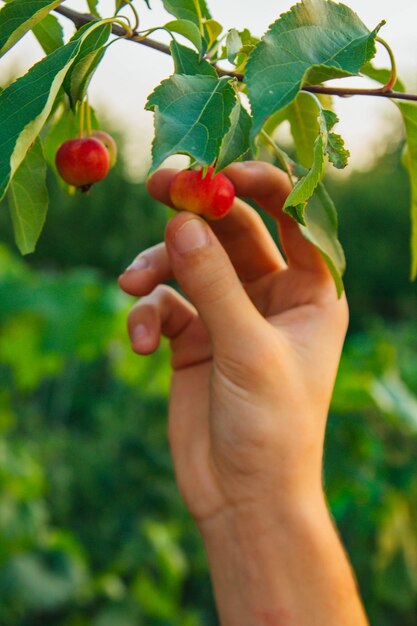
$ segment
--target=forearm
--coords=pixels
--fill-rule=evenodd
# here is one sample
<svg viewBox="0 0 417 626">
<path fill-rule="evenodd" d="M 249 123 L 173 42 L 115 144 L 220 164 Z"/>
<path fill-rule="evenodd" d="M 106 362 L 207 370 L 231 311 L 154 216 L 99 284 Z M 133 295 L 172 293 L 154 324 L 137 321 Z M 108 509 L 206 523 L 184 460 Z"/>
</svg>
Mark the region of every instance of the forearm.
<svg viewBox="0 0 417 626">
<path fill-rule="evenodd" d="M 367 626 L 368 622 L 363 610 L 352 571 L 329 514 L 323 500 L 313 507 L 307 508 L 304 504 L 283 508 L 279 506 L 275 512 L 264 515 L 258 507 L 220 515 L 204 525 L 201 529 L 208 556 L 221 625 L 228 626 Z"/>
</svg>

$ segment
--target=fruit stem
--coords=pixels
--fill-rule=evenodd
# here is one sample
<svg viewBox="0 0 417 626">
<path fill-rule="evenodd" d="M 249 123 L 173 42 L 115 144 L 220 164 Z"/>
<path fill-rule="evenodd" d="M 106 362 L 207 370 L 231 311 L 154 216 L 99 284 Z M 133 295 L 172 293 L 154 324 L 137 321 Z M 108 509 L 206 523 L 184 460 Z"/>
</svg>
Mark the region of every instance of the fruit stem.
<svg viewBox="0 0 417 626">
<path fill-rule="evenodd" d="M 125 30 L 124 35 L 118 35 L 123 37 L 132 38 L 134 34 L 134 32 L 131 27 L 129 19 L 125 16 L 120 16 L 120 18 L 110 17 L 111 18 L 106 18 L 100 21 L 97 25 L 112 24 L 116 24 L 120 26 Z"/>
<path fill-rule="evenodd" d="M 279 147 L 270 135 L 264 130 L 262 130 L 261 135 L 266 142 L 273 150 L 278 160 L 282 166 L 288 177 L 292 187 L 296 186 L 295 184 L 292 173 L 285 154 Z"/>
<path fill-rule="evenodd" d="M 84 135 L 85 114 L 85 101 L 82 101 L 80 105 L 80 113 L 79 132 L 79 136 L 81 139 Z"/>
<path fill-rule="evenodd" d="M 395 57 L 393 51 L 387 42 L 381 38 L 377 36 L 376 41 L 380 43 L 384 46 L 388 53 L 390 58 L 391 64 L 391 73 L 389 81 L 381 88 L 381 92 L 388 92 L 392 91 L 392 90 L 395 85 L 397 81 L 397 67 Z"/>
<path fill-rule="evenodd" d="M 91 113 L 91 108 L 87 99 L 85 102 L 86 113 L 87 131 L 87 137 L 91 137 L 92 132 Z"/>
<path fill-rule="evenodd" d="M 148 36 L 150 34 L 158 30 L 162 30 L 169 34 L 172 40 L 176 41 L 174 34 L 168 29 L 162 26 L 163 27 L 153 27 L 149 29 L 143 31 L 135 32 L 134 36 L 130 38 L 132 39 L 131 40 L 135 42 L 140 43 L 145 40 Z"/>
<path fill-rule="evenodd" d="M 134 5 L 133 4 L 132 0 L 125 0 L 125 4 L 129 6 L 134 15 L 135 21 L 133 28 L 132 27 L 133 32 L 136 32 L 139 26 L 140 21 L 138 13 Z M 118 12 L 116 12 L 115 15 L 116 17 Z M 119 11 L 120 11 L 122 7 L 120 7 Z"/>
</svg>

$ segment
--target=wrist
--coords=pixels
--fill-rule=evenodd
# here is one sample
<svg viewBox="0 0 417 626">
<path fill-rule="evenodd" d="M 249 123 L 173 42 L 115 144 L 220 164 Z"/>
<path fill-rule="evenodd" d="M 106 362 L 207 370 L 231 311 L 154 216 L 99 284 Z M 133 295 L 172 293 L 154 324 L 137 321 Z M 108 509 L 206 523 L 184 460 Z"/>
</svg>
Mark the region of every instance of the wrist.
<svg viewBox="0 0 417 626">
<path fill-rule="evenodd" d="M 200 528 L 209 562 L 213 586 L 222 626 L 282 626 L 280 624 L 295 623 L 291 608 L 281 601 L 282 589 L 286 589 L 283 595 L 288 597 L 290 590 L 286 588 L 286 565 L 288 561 L 288 552 L 297 550 L 301 536 L 303 546 L 313 543 L 317 539 L 316 534 L 331 525 L 330 518 L 323 494 L 308 501 L 290 500 L 269 506 L 256 502 L 224 511 L 201 524 Z"/>
<path fill-rule="evenodd" d="M 247 505 L 220 513 L 200 526 L 208 557 L 216 600 L 222 626 L 281 626 L 290 624 L 337 623 L 339 604 L 348 613 L 353 610 L 351 621 L 338 621 L 342 624 L 365 624 L 353 577 L 337 535 L 323 495 L 319 498 L 266 508 L 259 505 Z"/>
<path fill-rule="evenodd" d="M 218 539 L 230 538 L 243 543 L 257 541 L 265 536 L 281 534 L 286 534 L 297 526 L 303 526 L 310 527 L 324 518 L 329 519 L 329 511 L 323 490 L 320 485 L 313 494 L 311 491 L 308 497 L 304 497 L 298 494 L 292 494 L 288 496 L 277 495 L 269 501 L 256 499 L 240 504 L 236 504 L 223 508 L 209 518 L 196 521 L 206 546 L 217 543 Z"/>
</svg>

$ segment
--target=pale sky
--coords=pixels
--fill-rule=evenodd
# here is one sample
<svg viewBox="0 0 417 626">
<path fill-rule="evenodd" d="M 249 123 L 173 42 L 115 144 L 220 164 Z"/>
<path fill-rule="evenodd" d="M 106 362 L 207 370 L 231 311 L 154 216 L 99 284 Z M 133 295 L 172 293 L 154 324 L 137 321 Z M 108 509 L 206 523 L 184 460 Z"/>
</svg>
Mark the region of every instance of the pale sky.
<svg viewBox="0 0 417 626">
<path fill-rule="evenodd" d="M 89 93 L 92 104 L 101 112 L 106 111 L 114 124 L 124 135 L 131 174 L 136 178 L 145 174 L 150 164 L 150 149 L 153 132 L 151 113 L 143 111 L 147 96 L 158 83 L 172 73 L 172 61 L 165 55 L 129 42 L 120 42 L 111 46 L 92 81 Z M 407 82 L 409 89 L 417 90 L 417 0 L 346 0 L 346 4 L 356 11 L 367 26 L 372 29 L 383 19 L 388 22 L 379 35 L 389 42 L 397 58 L 399 73 Z M 376 98 L 355 97 L 348 99 L 336 99 L 336 109 L 341 119 L 339 129 L 352 153 L 351 166 L 364 167 L 378 147 L 378 136 L 385 133 L 397 113 L 392 103 Z M 223 0 L 208 0 L 213 16 L 226 27 L 249 28 L 256 35 L 261 35 L 280 13 L 286 11 L 294 4 L 294 0 L 241 0 L 237 2 L 227 2 Z M 30 34 L 0 61 L 0 74 L 7 76 L 8 68 L 13 65 L 21 74 L 42 55 L 38 45 Z M 141 28 L 163 24 L 172 18 L 162 9 L 160 0 L 151 0 L 153 11 L 148 11 L 144 3 L 137 0 L 134 4 L 141 9 Z M 100 5 L 103 15 L 111 15 L 114 0 L 101 0 Z M 66 5 L 80 11 L 86 11 L 86 3 L 82 0 L 69 0 Z M 387 54 L 382 48 L 377 58 L 377 65 L 388 66 Z M 344 79 L 345 85 L 366 84 L 363 79 Z M 71 34 L 71 23 L 62 18 L 67 33 Z M 164 41 L 164 34 L 155 33 L 154 37 Z"/>
</svg>

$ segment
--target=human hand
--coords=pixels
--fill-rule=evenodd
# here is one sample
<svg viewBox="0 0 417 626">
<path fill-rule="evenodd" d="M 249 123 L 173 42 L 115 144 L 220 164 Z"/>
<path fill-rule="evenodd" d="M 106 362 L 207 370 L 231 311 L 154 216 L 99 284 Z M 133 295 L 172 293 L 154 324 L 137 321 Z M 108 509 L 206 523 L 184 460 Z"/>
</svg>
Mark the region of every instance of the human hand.
<svg viewBox="0 0 417 626">
<path fill-rule="evenodd" d="M 320 500 L 323 444 L 328 410 L 349 316 L 345 298 L 338 300 L 331 275 L 317 250 L 302 237 L 298 225 L 280 210 L 290 189 L 286 175 L 267 163 L 248 162 L 231 166 L 225 172 L 235 185 L 238 196 L 251 198 L 278 221 L 281 242 L 286 256 L 286 262 L 257 213 L 238 198 L 231 213 L 221 221 L 209 224 L 184 211 L 172 218 L 167 226 L 165 243 L 142 252 L 132 266 L 120 279 L 120 286 L 127 292 L 141 298 L 130 314 L 128 324 L 133 349 L 139 354 L 149 354 L 157 349 L 162 334 L 170 339 L 173 371 L 169 415 L 169 438 L 179 487 L 191 513 L 202 529 L 213 517 L 235 510 L 266 510 L 280 502 Z M 149 180 L 148 188 L 153 197 L 169 205 L 169 184 L 175 172 L 162 169 Z M 163 283 L 174 276 L 189 301 Z"/>
</svg>

